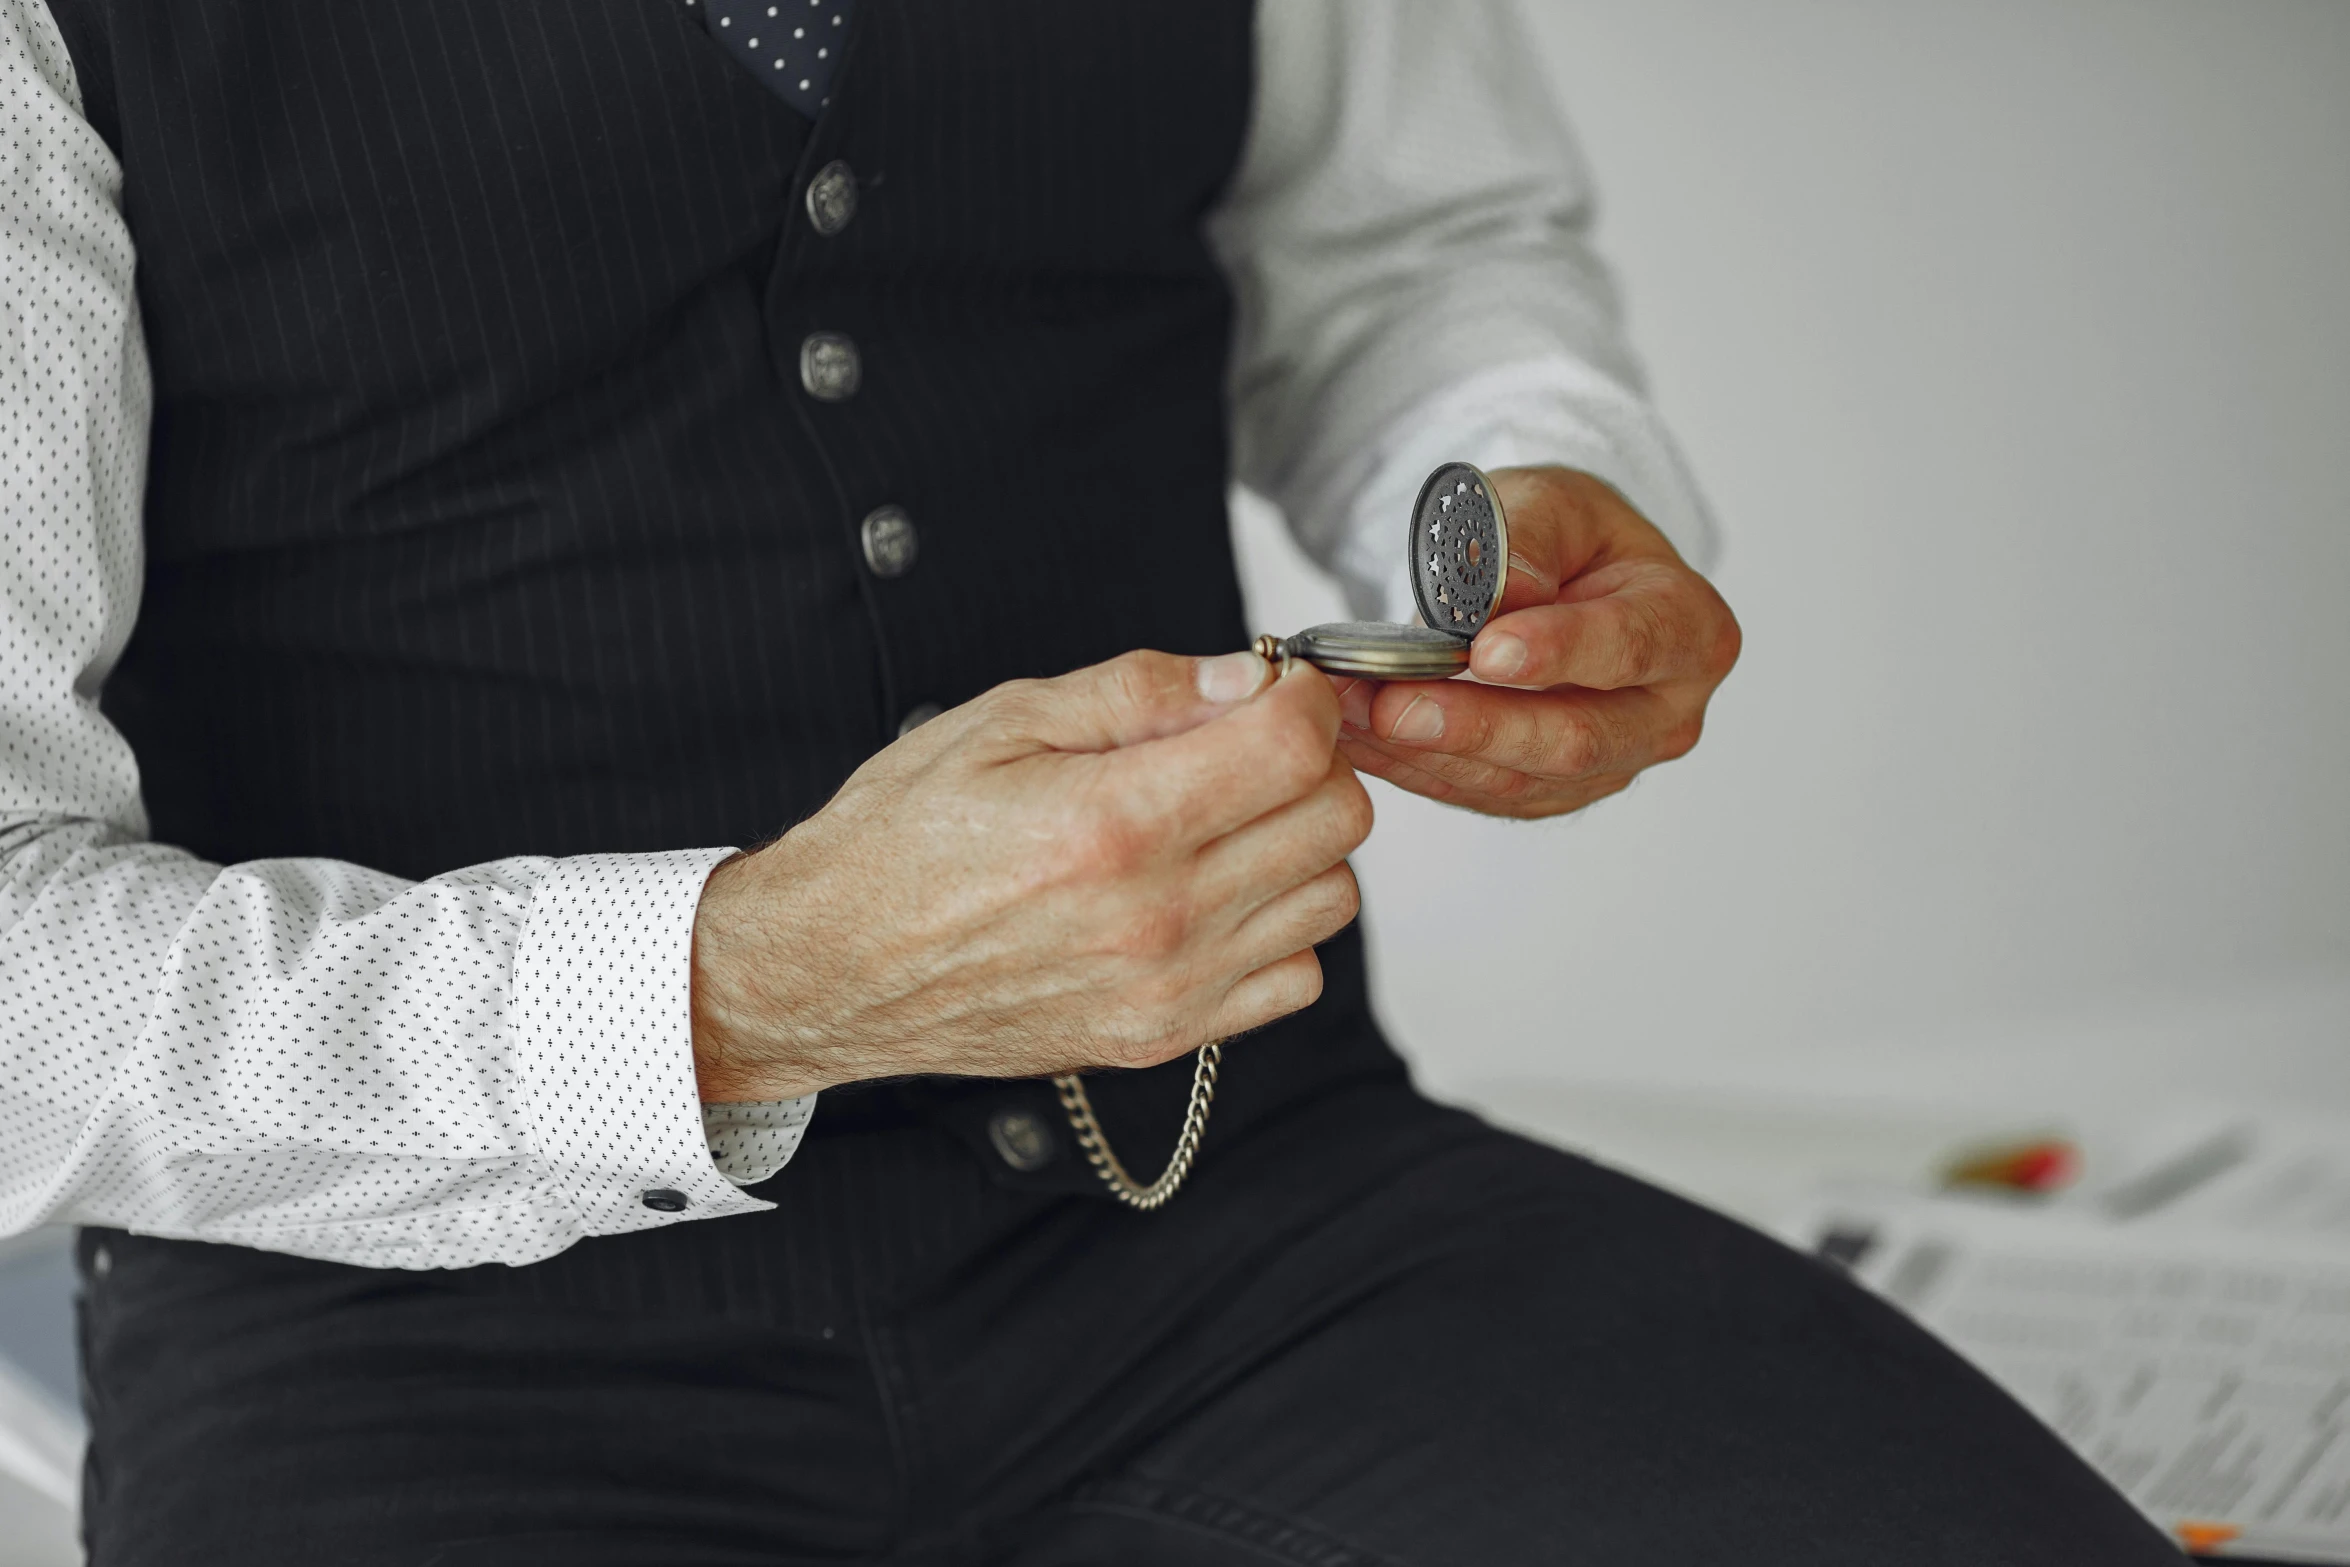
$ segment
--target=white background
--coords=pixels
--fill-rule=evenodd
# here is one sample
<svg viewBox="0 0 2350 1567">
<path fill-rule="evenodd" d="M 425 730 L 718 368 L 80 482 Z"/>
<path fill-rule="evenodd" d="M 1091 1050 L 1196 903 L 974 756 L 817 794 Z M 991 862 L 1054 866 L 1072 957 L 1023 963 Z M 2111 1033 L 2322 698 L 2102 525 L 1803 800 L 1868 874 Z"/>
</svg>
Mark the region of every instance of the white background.
<svg viewBox="0 0 2350 1567">
<path fill-rule="evenodd" d="M 1972 0 L 1964 6 L 1853 0 L 1534 0 L 1526 7 L 1601 182 L 1601 242 L 1625 277 L 1637 342 L 1728 536 L 1720 583 L 1743 619 L 1748 647 L 1697 753 L 1575 821 L 1529 826 L 1477 821 L 1377 787 L 1381 824 L 1360 856 L 1384 1016 L 1433 1086 L 1507 1108 L 1516 1082 L 2072 1110 L 2171 1096 L 2350 1103 L 2350 7 L 2337 0 Z M 1336 610 L 1260 508 L 1238 522 L 1257 629 L 1288 631 Z"/>
</svg>

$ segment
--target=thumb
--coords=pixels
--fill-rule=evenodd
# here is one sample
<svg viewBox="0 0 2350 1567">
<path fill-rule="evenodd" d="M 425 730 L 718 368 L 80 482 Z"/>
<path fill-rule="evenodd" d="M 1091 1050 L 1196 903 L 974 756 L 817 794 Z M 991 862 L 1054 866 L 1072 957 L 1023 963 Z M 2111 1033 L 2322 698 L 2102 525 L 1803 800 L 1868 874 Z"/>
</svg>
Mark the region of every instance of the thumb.
<svg viewBox="0 0 2350 1567">
<path fill-rule="evenodd" d="M 1033 683 L 1014 723 L 1025 737 L 1048 749 L 1079 752 L 1109 751 L 1183 733 L 1242 703 L 1262 689 L 1272 675 L 1270 665 L 1250 651 L 1199 658 L 1139 650 L 1056 678 Z"/>
<path fill-rule="evenodd" d="M 1679 560 L 1669 541 L 1608 483 L 1592 475 L 1560 467 L 1502 469 L 1490 475 L 1508 516 L 1509 557 L 1503 597 L 1495 617 L 1557 601 L 1570 583 L 1610 563 L 1638 559 Z"/>
</svg>

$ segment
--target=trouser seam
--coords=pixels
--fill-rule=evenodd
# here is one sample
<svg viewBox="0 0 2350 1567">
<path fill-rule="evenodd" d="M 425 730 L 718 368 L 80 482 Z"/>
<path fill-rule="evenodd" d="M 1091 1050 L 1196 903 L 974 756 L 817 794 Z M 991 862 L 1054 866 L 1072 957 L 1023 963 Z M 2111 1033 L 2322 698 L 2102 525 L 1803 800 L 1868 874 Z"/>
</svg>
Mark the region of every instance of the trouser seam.
<svg viewBox="0 0 2350 1567">
<path fill-rule="evenodd" d="M 1243 1546 L 1267 1559 L 1297 1567 L 1406 1567 L 1402 1562 L 1296 1521 L 1211 1492 L 1130 1481 L 1104 1481 L 1085 1486 L 1069 1503 L 1070 1511 L 1113 1514 L 1191 1529 Z"/>
</svg>

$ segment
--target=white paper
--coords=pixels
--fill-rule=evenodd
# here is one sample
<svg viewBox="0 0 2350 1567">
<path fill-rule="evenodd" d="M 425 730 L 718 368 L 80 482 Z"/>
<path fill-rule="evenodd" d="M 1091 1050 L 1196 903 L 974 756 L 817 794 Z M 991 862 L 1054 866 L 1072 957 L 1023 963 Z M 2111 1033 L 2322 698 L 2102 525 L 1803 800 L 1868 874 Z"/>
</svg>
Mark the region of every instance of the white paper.
<svg viewBox="0 0 2350 1567">
<path fill-rule="evenodd" d="M 2031 1408 L 2160 1526 L 2208 1554 L 2350 1565 L 2350 1255 L 2317 1239 L 2337 1224 L 2328 1185 L 2343 1174 L 2330 1165 L 2299 1185 L 2301 1222 L 2259 1235 L 2102 1219 L 2093 1207 L 2055 1209 L 1900 1193 L 1829 1192 L 1793 1218 L 1784 1231 L 1796 1245 L 1845 1257 L 1858 1277 L 1905 1309 Z M 2227 1188 L 2245 1202 L 2275 1190 L 2260 1179 Z M 2215 1173 L 2197 1188 L 2222 1198 Z"/>
</svg>

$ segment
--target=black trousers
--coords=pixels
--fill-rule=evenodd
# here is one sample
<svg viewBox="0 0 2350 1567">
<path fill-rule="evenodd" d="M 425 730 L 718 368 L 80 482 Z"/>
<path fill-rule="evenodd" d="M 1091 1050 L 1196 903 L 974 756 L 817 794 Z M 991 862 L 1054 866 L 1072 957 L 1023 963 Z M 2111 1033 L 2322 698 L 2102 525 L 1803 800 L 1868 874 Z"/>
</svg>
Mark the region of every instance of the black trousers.
<svg viewBox="0 0 2350 1567">
<path fill-rule="evenodd" d="M 800 1235 L 803 1268 L 850 1281 L 774 1318 L 540 1298 L 450 1274 L 395 1274 L 100 1231 L 84 1236 L 86 1391 L 93 1425 L 86 1522 L 94 1567 L 299 1563 L 715 1567 L 851 1561 L 1141 1567 L 1511 1567 L 1515 1564 L 2164 1567 L 2177 1552 L 2035 1420 L 1899 1316 L 1823 1265 L 1641 1184 L 1376 1081 L 1303 1102 L 1217 1151 L 1170 1208 L 1145 1217 L 1090 1198 L 1003 1188 L 963 1142 L 920 1120 L 819 1123 L 801 1157 L 770 1186 L 781 1213 L 710 1222 Z M 859 1185 L 883 1169 L 917 1199 L 887 1225 L 860 1219 Z"/>
</svg>

